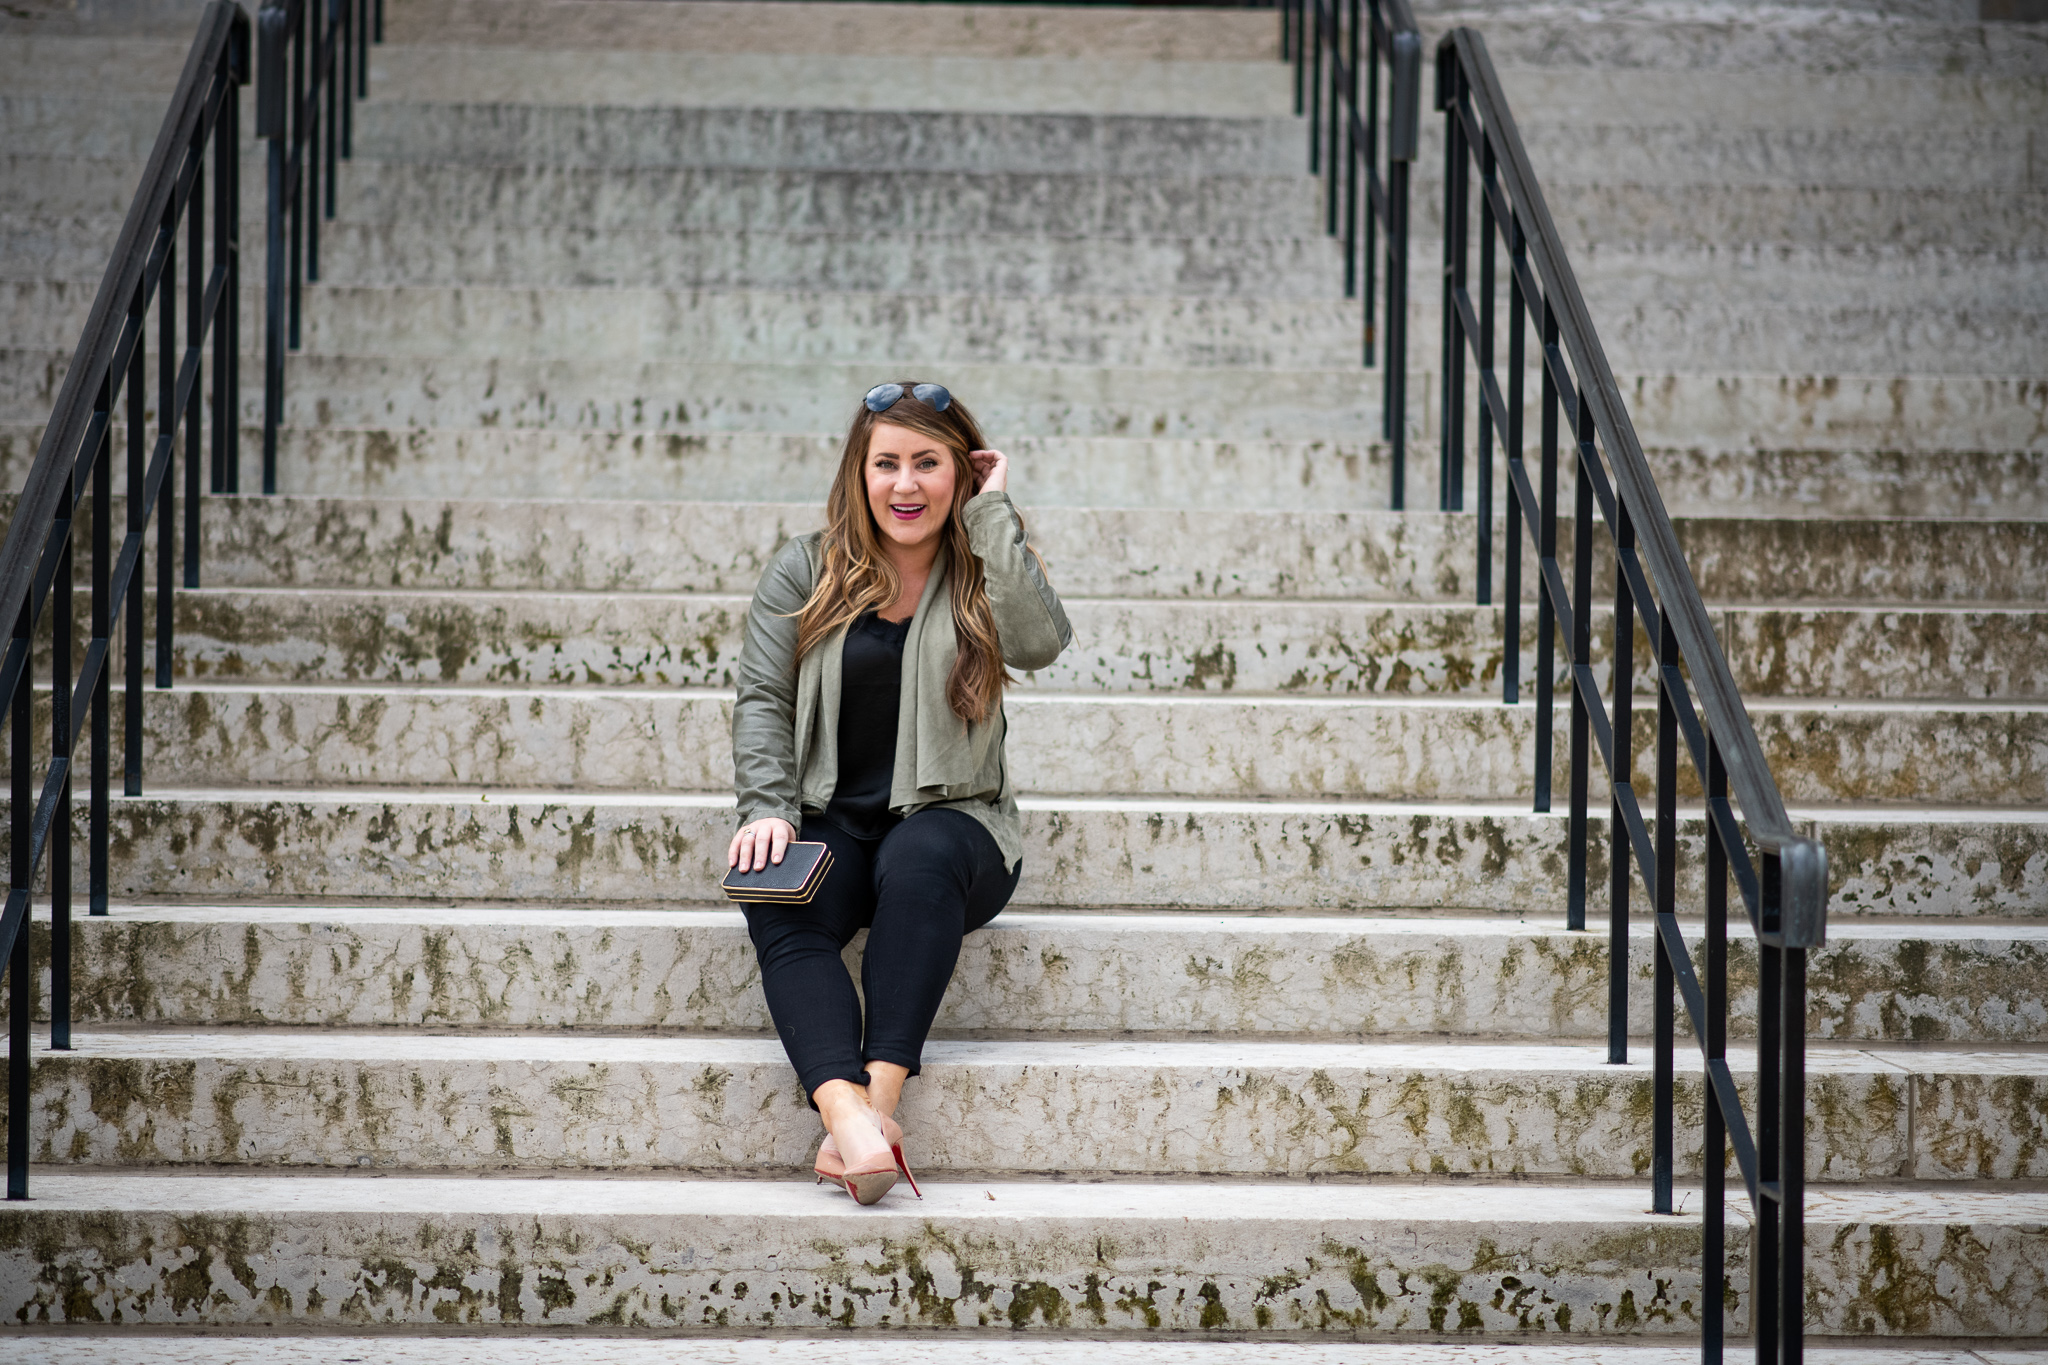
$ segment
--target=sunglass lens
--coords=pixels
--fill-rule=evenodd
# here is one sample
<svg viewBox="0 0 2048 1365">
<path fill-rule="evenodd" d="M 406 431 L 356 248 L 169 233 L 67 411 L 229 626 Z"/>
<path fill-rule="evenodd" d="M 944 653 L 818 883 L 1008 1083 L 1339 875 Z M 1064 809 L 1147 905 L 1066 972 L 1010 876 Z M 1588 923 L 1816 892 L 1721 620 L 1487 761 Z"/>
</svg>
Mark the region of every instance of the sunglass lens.
<svg viewBox="0 0 2048 1365">
<path fill-rule="evenodd" d="M 950 392 L 941 385 L 930 383 L 916 385 L 912 392 L 914 397 L 919 401 L 927 404 L 936 412 L 945 412 L 951 404 Z"/>
<path fill-rule="evenodd" d="M 904 391 L 903 385 L 896 383 L 886 383 L 876 386 L 866 393 L 864 403 L 869 412 L 880 413 L 886 411 L 902 398 Z"/>
</svg>

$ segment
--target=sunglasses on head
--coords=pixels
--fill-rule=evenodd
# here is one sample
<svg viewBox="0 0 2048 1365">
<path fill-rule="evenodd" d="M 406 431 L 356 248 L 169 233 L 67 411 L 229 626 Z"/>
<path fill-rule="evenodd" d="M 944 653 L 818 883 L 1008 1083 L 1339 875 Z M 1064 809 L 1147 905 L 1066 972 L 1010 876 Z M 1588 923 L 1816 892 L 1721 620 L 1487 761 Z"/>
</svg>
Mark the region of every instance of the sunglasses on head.
<svg viewBox="0 0 2048 1365">
<path fill-rule="evenodd" d="M 906 387 L 898 383 L 883 383 L 866 392 L 863 405 L 871 412 L 878 414 L 885 412 L 905 396 Z M 943 386 L 933 383 L 921 383 L 907 390 L 911 397 L 929 406 L 936 412 L 946 412 L 952 401 L 949 391 Z"/>
</svg>

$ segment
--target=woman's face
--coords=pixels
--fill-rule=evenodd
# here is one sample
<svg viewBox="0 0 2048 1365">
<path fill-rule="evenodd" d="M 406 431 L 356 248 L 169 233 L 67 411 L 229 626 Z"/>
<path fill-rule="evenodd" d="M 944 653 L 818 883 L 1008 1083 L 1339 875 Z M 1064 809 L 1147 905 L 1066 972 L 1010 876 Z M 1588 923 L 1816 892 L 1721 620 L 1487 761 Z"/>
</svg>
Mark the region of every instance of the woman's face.
<svg viewBox="0 0 2048 1365">
<path fill-rule="evenodd" d="M 952 508 L 956 486 L 956 458 L 944 443 L 914 430 L 879 421 L 872 428 L 871 442 L 864 471 L 868 502 L 876 524 L 889 541 L 906 548 L 922 547 L 938 537 Z"/>
</svg>

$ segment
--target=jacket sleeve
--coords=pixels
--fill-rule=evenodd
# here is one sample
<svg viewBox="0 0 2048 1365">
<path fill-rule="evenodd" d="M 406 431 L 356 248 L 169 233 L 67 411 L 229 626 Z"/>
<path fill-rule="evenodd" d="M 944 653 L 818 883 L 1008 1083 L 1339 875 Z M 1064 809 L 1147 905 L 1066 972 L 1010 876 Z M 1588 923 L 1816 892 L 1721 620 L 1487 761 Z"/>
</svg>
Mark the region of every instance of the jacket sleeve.
<svg viewBox="0 0 2048 1365">
<path fill-rule="evenodd" d="M 1027 549 L 1022 521 L 1004 491 L 978 493 L 962 510 L 971 549 L 981 561 L 1004 662 L 1009 666 L 1026 670 L 1047 667 L 1073 640 L 1071 628 L 1060 600 L 1044 574 L 1038 558 Z"/>
<path fill-rule="evenodd" d="M 774 558 L 760 580 L 746 618 L 733 715 L 732 735 L 738 815 L 741 825 L 776 816 L 800 827 L 799 775 L 795 770 L 795 735 L 797 615 L 809 595 L 814 577 L 809 557 L 801 540 L 791 540 Z"/>
</svg>

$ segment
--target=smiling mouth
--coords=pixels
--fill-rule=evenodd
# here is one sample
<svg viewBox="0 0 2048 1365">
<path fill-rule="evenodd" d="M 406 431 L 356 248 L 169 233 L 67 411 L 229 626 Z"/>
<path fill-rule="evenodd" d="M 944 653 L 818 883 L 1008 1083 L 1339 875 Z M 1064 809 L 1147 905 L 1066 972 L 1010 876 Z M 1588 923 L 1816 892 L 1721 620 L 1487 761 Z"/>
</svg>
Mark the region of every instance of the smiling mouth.
<svg viewBox="0 0 2048 1365">
<path fill-rule="evenodd" d="M 899 520 L 909 520 L 914 519 L 923 513 L 926 509 L 925 505 L 890 504 L 891 513 Z"/>
</svg>

